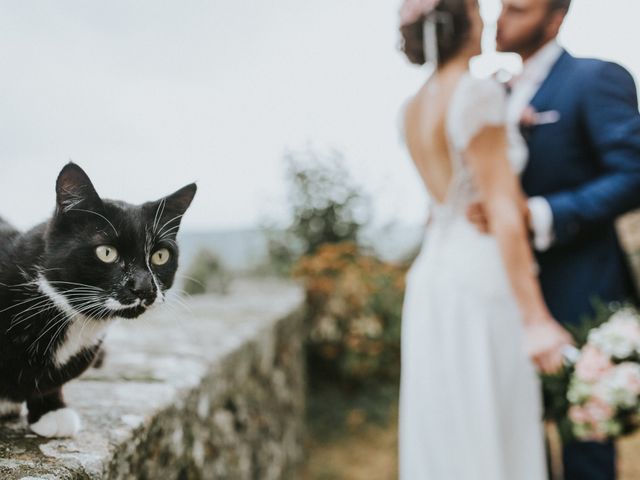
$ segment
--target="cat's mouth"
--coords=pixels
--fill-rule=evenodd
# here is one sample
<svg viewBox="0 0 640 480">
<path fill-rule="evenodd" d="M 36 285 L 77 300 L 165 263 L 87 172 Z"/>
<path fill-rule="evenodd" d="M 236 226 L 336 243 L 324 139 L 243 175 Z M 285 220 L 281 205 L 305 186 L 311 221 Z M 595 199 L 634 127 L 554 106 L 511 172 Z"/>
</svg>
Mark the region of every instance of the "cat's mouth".
<svg viewBox="0 0 640 480">
<path fill-rule="evenodd" d="M 105 302 L 105 306 L 112 315 L 129 319 L 138 317 L 148 309 L 154 302 L 149 303 L 145 300 L 137 299 L 130 303 L 124 304 L 119 301 L 109 297 Z"/>
<path fill-rule="evenodd" d="M 112 310 L 114 316 L 120 317 L 128 319 L 132 319 L 137 317 L 147 311 L 147 307 L 140 305 L 139 306 L 126 309 Z"/>
</svg>

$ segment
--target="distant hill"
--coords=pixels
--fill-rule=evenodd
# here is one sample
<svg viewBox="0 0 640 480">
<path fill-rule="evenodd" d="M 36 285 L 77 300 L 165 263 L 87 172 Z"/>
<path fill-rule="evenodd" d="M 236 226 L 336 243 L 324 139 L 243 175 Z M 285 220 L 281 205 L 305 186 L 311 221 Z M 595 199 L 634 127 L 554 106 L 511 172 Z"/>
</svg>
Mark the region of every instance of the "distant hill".
<svg viewBox="0 0 640 480">
<path fill-rule="evenodd" d="M 224 266 L 228 269 L 236 271 L 253 269 L 263 265 L 268 258 L 267 242 L 262 230 L 255 229 L 248 229 L 244 230 L 216 230 L 197 232 L 184 231 L 180 233 L 179 239 L 180 251 L 180 263 L 182 268 L 187 268 L 192 262 L 198 252 L 204 249 L 208 250 L 219 256 Z"/>
<path fill-rule="evenodd" d="M 235 271 L 243 271 L 255 269 L 265 264 L 268 259 L 267 240 L 263 231 L 259 229 L 246 229 L 242 230 L 216 230 L 196 232 L 187 231 L 181 232 L 179 237 L 180 251 L 180 263 L 183 270 L 189 267 L 200 250 L 206 249 L 218 255 L 226 268 Z M 419 245 L 422 235 L 422 226 L 397 226 L 371 230 L 363 234 L 362 242 L 369 245 L 382 257 L 389 260 L 400 260 L 415 251 Z"/>
</svg>

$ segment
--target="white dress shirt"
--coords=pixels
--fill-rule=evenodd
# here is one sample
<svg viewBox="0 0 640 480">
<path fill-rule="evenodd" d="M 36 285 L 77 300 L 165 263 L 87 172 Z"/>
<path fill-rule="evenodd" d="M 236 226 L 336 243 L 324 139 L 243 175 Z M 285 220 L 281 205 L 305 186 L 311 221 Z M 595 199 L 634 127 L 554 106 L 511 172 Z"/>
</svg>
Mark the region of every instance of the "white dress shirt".
<svg viewBox="0 0 640 480">
<path fill-rule="evenodd" d="M 564 49 L 553 39 L 543 47 L 524 63 L 523 72 L 518 76 L 513 78 L 510 83 L 511 91 L 507 105 L 507 120 L 519 125 L 523 113 L 530 103 L 562 53 Z M 547 200 L 542 197 L 532 197 L 528 203 L 530 214 L 530 227 L 534 234 L 533 244 L 535 249 L 539 251 L 546 251 L 552 244 L 554 239 L 553 228 L 553 216 L 551 208 Z"/>
</svg>

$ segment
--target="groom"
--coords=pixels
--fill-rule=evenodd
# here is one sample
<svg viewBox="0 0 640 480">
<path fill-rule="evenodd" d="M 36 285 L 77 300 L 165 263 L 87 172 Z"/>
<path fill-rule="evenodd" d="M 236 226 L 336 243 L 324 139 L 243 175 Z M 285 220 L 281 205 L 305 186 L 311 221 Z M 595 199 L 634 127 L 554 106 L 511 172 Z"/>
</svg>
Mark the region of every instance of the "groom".
<svg viewBox="0 0 640 480">
<path fill-rule="evenodd" d="M 622 214 L 640 206 L 640 118 L 635 84 L 630 74 L 618 65 L 597 60 L 574 58 L 556 42 L 556 37 L 570 6 L 571 0 L 502 0 L 503 6 L 497 29 L 497 50 L 519 53 L 525 62 L 523 73 L 509 83 L 508 116 L 523 128 L 530 152 L 530 159 L 522 178 L 523 189 L 529 197 L 529 222 L 540 271 L 540 280 L 546 301 L 555 318 L 563 324 L 575 325 L 592 312 L 592 300 L 597 299 L 607 302 L 635 298 L 631 275 L 614 226 L 615 219 Z M 563 447 L 565 480 L 615 480 L 615 449 L 612 443 L 574 442 Z M 476 205 L 469 208 L 468 217 L 482 229 L 487 229 L 481 206 Z"/>
</svg>

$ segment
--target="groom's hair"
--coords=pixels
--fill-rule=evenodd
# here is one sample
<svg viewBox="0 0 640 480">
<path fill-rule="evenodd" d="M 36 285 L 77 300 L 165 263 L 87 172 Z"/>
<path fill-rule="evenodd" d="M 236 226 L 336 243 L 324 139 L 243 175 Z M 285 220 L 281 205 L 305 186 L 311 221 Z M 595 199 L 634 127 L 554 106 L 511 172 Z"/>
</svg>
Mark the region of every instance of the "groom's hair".
<svg viewBox="0 0 640 480">
<path fill-rule="evenodd" d="M 566 11 L 565 12 L 569 10 L 571 4 L 571 0 L 549 0 L 550 4 L 549 2 L 550 11 L 562 10 Z"/>
</svg>

